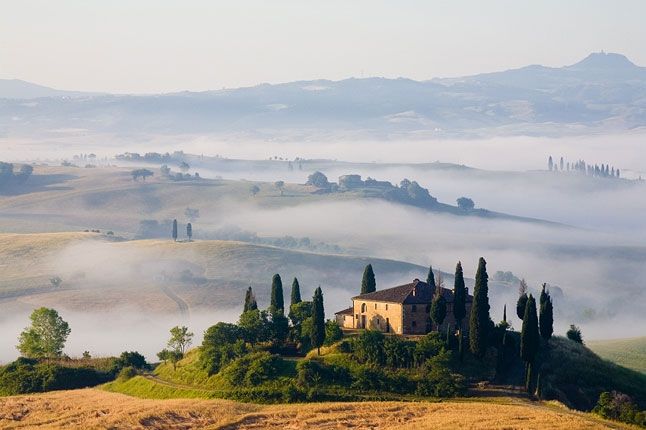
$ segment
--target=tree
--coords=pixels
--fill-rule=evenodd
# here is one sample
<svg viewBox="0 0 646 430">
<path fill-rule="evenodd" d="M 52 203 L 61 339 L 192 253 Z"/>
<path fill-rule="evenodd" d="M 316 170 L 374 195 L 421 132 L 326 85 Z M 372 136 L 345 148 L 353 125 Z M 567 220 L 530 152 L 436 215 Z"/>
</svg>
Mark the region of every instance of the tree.
<svg viewBox="0 0 646 430">
<path fill-rule="evenodd" d="M 436 288 L 436 292 L 432 301 L 431 310 L 430 314 L 432 321 L 436 324 L 438 332 L 446 316 L 447 309 L 446 305 L 446 301 L 441 291 L 441 287 L 438 286 L 438 288 Z"/>
<path fill-rule="evenodd" d="M 435 278 L 432 266 L 429 266 L 429 270 L 427 276 L 426 282 L 434 291 L 436 286 L 435 282 Z"/>
<path fill-rule="evenodd" d="M 308 176 L 308 181 L 307 179 L 306 185 L 310 185 L 314 186 L 318 188 L 326 189 L 330 187 L 330 182 L 329 184 L 328 179 L 321 171 L 316 171 Z"/>
<path fill-rule="evenodd" d="M 472 307 L 470 317 L 470 324 L 469 339 L 471 352 L 478 358 L 483 358 L 486 352 L 488 341 L 490 318 L 489 312 L 490 308 L 488 296 L 488 275 L 486 269 L 486 262 L 481 256 L 475 278 L 475 284 Z"/>
<path fill-rule="evenodd" d="M 551 171 L 553 170 L 553 160 L 551 154 L 548 159 L 548 170 Z"/>
<path fill-rule="evenodd" d="M 461 197 L 456 200 L 459 209 L 460 209 L 464 211 L 468 211 L 474 209 L 474 202 L 472 199 L 465 197 Z"/>
<path fill-rule="evenodd" d="M 315 291 L 312 304 L 312 310 L 313 324 L 311 336 L 312 346 L 317 348 L 319 356 L 320 354 L 320 348 L 323 344 L 325 339 L 325 316 L 322 290 L 319 285 Z"/>
<path fill-rule="evenodd" d="M 262 311 L 255 309 L 243 313 L 240 317 L 238 323 L 239 328 L 242 330 L 242 336 L 244 340 L 252 344 L 269 340 L 272 334 L 272 329 L 268 314 L 266 311 Z"/>
<path fill-rule="evenodd" d="M 457 325 L 458 330 L 461 334 L 462 328 L 462 322 L 466 314 L 466 295 L 467 295 L 461 262 L 458 262 L 456 266 L 454 281 L 454 288 L 453 290 L 454 298 L 453 312 Z"/>
<path fill-rule="evenodd" d="M 539 329 L 541 337 L 547 342 L 553 334 L 553 306 L 551 298 L 549 292 L 546 292 L 546 284 L 543 284 L 543 288 L 540 297 L 539 304 L 540 302 L 539 321 Z"/>
<path fill-rule="evenodd" d="M 325 338 L 324 345 L 331 345 L 337 342 L 343 338 L 343 332 L 335 320 L 327 320 L 325 324 Z"/>
<path fill-rule="evenodd" d="M 56 288 L 60 287 L 62 283 L 62 279 L 58 276 L 53 276 L 55 277 L 50 278 L 50 282 L 53 287 Z"/>
<path fill-rule="evenodd" d="M 170 329 L 171 336 L 166 345 L 174 351 L 179 352 L 183 356 L 187 348 L 191 345 L 194 334 L 188 330 L 187 326 L 176 326 Z"/>
<path fill-rule="evenodd" d="M 573 341 L 578 343 L 583 344 L 583 340 L 582 335 L 580 328 L 575 325 L 571 324 L 569 329 L 566 333 L 567 338 Z"/>
<path fill-rule="evenodd" d="M 260 189 L 258 186 L 258 185 L 255 184 L 250 187 L 250 194 L 254 197 L 259 193 Z"/>
<path fill-rule="evenodd" d="M 301 296 L 300 290 L 300 286 L 297 278 L 295 277 L 292 283 L 292 285 L 290 297 L 290 307 L 301 302 L 302 301 Z"/>
<path fill-rule="evenodd" d="M 284 313 L 284 301 L 282 281 L 279 274 L 274 274 L 272 280 L 271 293 L 271 297 L 270 306 L 275 312 Z"/>
<path fill-rule="evenodd" d="M 258 309 L 257 303 L 251 286 L 249 286 L 249 287 L 246 291 L 245 295 L 245 299 L 243 313 L 249 311 Z"/>
<path fill-rule="evenodd" d="M 284 192 L 284 188 L 285 184 L 284 181 L 280 180 L 274 183 L 274 186 L 280 191 L 280 195 L 283 196 Z"/>
<path fill-rule="evenodd" d="M 179 165 L 179 169 L 183 172 L 187 172 L 190 168 L 189 164 L 184 161 L 182 161 Z"/>
<path fill-rule="evenodd" d="M 189 240 L 189 243 L 192 239 L 192 224 L 189 222 L 186 227 L 186 233 Z"/>
<path fill-rule="evenodd" d="M 139 177 L 142 177 L 145 183 L 146 177 L 153 176 L 154 174 L 153 172 L 147 169 L 136 169 L 131 172 L 134 181 L 137 181 Z"/>
<path fill-rule="evenodd" d="M 177 241 L 178 235 L 178 226 L 177 221 L 178 220 L 174 219 L 172 225 L 172 237 L 174 241 Z"/>
<path fill-rule="evenodd" d="M 534 297 L 530 294 L 527 301 L 525 312 L 523 318 L 520 347 L 520 356 L 526 364 L 526 387 L 529 391 L 531 387 L 532 369 L 532 365 L 537 354 L 540 342 L 536 305 Z"/>
<path fill-rule="evenodd" d="M 516 310 L 518 318 L 522 320 L 524 317 L 525 310 L 528 298 L 527 293 L 527 284 L 525 280 L 521 278 L 519 289 L 519 297 L 516 306 Z"/>
<path fill-rule="evenodd" d="M 33 311 L 30 317 L 31 325 L 24 330 L 20 336 L 17 348 L 23 356 L 30 358 L 51 358 L 61 356 L 66 341 L 71 331 L 69 325 L 61 318 L 56 310 L 42 307 Z"/>
<path fill-rule="evenodd" d="M 560 157 L 560 161 L 559 166 L 561 171 L 565 170 L 564 169 L 564 161 L 563 157 Z"/>
<path fill-rule="evenodd" d="M 361 286 L 361 294 L 364 294 L 376 291 L 376 284 L 375 275 L 371 264 L 368 264 L 364 269 L 362 281 Z"/>
</svg>

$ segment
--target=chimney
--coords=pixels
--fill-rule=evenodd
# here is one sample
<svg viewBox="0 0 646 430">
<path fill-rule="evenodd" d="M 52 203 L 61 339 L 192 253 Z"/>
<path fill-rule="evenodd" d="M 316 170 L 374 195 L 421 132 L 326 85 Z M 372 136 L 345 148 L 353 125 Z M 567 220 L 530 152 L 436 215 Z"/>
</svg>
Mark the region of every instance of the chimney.
<svg viewBox="0 0 646 430">
<path fill-rule="evenodd" d="M 419 279 L 415 278 L 413 281 L 413 284 L 412 295 L 415 296 L 417 295 L 417 292 L 419 281 L 420 283 Z"/>
</svg>

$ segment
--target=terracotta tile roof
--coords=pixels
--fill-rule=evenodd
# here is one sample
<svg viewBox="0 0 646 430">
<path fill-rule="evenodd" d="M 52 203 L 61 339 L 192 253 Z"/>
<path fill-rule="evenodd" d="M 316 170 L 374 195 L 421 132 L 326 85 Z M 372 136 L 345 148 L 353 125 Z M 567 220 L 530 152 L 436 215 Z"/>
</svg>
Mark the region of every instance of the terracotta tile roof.
<svg viewBox="0 0 646 430">
<path fill-rule="evenodd" d="M 353 297 L 352 300 L 363 300 L 370 301 L 387 302 L 405 304 L 427 304 L 432 302 L 434 293 L 434 289 L 424 282 L 416 279 L 413 282 L 406 284 Z M 446 288 L 442 288 L 442 294 L 447 302 L 450 303 L 453 301 L 453 294 L 452 290 Z M 472 302 L 472 295 L 467 295 L 467 303 Z"/>
<path fill-rule="evenodd" d="M 342 315 L 340 314 L 347 315 L 352 315 L 353 313 L 353 307 L 349 307 L 349 308 L 336 312 L 335 315 Z"/>
</svg>

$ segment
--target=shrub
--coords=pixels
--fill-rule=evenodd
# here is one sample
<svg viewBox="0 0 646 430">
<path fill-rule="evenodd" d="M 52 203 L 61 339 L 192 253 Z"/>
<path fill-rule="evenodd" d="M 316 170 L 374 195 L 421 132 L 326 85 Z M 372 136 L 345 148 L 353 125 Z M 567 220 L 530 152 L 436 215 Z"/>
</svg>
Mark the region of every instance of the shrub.
<svg viewBox="0 0 646 430">
<path fill-rule="evenodd" d="M 602 392 L 596 406 L 594 407 L 593 412 L 605 418 L 612 419 L 628 423 L 636 424 L 642 426 L 646 426 L 646 411 L 639 411 L 636 405 L 628 395 L 615 391 L 609 392 Z"/>
<path fill-rule="evenodd" d="M 376 365 L 383 365 L 385 361 L 384 342 L 385 335 L 379 331 L 367 330 L 358 336 L 354 342 L 354 356 L 360 363 L 364 363 Z"/>
<path fill-rule="evenodd" d="M 328 320 L 325 324 L 325 338 L 324 345 L 328 346 L 333 344 L 339 341 L 343 338 L 343 333 L 336 321 L 332 320 Z"/>
<path fill-rule="evenodd" d="M 121 369 L 118 375 L 118 379 L 124 381 L 128 380 L 132 378 L 137 375 L 137 371 L 134 367 L 130 366 L 128 366 Z"/>
<path fill-rule="evenodd" d="M 281 359 L 279 356 L 270 354 L 266 352 L 256 352 L 236 359 L 223 369 L 221 372 L 223 378 L 231 387 L 242 386 L 251 387 L 260 385 L 276 375 Z"/>
<path fill-rule="evenodd" d="M 120 356 L 115 362 L 114 367 L 115 365 L 114 371 L 115 375 L 117 373 L 122 369 L 129 366 L 140 370 L 146 370 L 150 368 L 146 361 L 144 356 L 136 351 L 124 351 Z"/>
<path fill-rule="evenodd" d="M 568 330 L 566 334 L 567 338 L 578 343 L 583 343 L 582 334 L 580 328 L 574 325 L 570 325 L 570 329 Z"/>
<path fill-rule="evenodd" d="M 439 397 L 454 397 L 466 393 L 466 387 L 464 377 L 450 372 L 449 364 L 451 356 L 449 352 L 443 350 L 435 356 L 427 360 L 424 365 L 422 375 L 417 385 L 416 393 L 420 395 Z"/>
<path fill-rule="evenodd" d="M 352 375 L 353 380 L 352 384 L 352 388 L 363 391 L 388 389 L 386 374 L 381 369 L 369 366 L 360 366 L 353 370 Z"/>
</svg>

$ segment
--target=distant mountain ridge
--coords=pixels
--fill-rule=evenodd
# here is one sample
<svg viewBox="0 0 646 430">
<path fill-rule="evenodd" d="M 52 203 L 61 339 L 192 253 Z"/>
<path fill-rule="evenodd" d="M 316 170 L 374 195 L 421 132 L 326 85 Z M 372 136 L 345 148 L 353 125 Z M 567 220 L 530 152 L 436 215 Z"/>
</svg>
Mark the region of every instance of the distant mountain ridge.
<svg viewBox="0 0 646 430">
<path fill-rule="evenodd" d="M 557 68 L 535 65 L 499 72 L 455 78 L 437 78 L 425 81 L 378 78 L 302 81 L 214 91 L 172 93 L 156 95 L 101 95 L 53 90 L 20 81 L 0 81 L 0 131 L 19 134 L 52 128 L 70 128 L 101 132 L 186 133 L 283 133 L 289 130 L 326 133 L 337 131 L 361 132 L 372 135 L 408 134 L 427 136 L 475 135 L 492 131 L 497 133 L 549 134 L 550 130 L 581 132 L 612 129 L 627 130 L 646 126 L 646 68 L 635 65 L 624 55 L 600 52 L 591 54 L 573 65 Z"/>
</svg>

